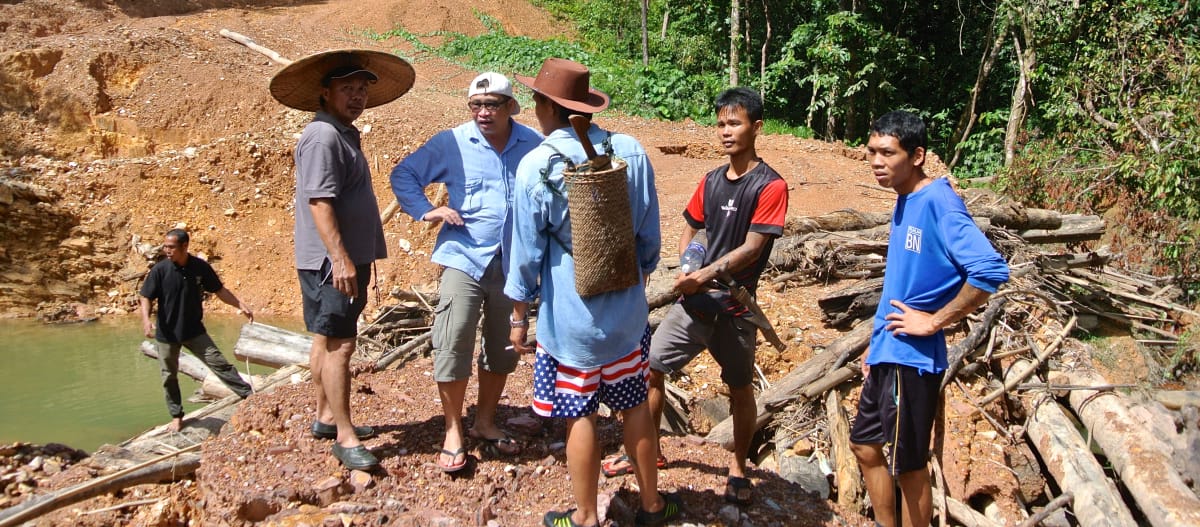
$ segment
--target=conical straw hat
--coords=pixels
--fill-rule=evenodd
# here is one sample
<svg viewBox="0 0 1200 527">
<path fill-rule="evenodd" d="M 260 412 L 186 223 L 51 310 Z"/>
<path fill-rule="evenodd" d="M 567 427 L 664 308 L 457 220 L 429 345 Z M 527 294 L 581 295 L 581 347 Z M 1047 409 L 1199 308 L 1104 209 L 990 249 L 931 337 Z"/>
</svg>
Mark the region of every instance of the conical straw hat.
<svg viewBox="0 0 1200 527">
<path fill-rule="evenodd" d="M 368 86 L 367 102 L 366 107 L 370 108 L 391 102 L 405 93 L 412 87 L 415 79 L 415 71 L 409 63 L 396 55 L 372 50 L 351 49 L 328 51 L 314 54 L 293 62 L 277 73 L 271 80 L 269 87 L 272 96 L 282 104 L 299 110 L 316 111 L 320 109 L 319 99 L 322 93 L 326 77 L 332 73 L 338 78 L 364 71 L 375 78 Z"/>
</svg>

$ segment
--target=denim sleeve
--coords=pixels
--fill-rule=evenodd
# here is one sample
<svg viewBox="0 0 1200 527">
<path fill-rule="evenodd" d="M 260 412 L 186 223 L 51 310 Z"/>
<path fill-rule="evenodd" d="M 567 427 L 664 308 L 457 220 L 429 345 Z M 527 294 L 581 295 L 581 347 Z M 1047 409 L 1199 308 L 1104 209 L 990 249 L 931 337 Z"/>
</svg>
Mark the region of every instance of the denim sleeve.
<svg viewBox="0 0 1200 527">
<path fill-rule="evenodd" d="M 536 149 L 523 159 L 517 169 L 513 208 L 513 226 L 510 249 L 508 253 L 508 272 L 504 289 L 505 295 L 518 302 L 532 302 L 539 294 L 539 277 L 548 246 L 548 237 L 545 233 L 548 227 L 549 203 L 545 198 L 546 193 L 542 185 L 539 171 L 545 164 L 547 154 L 542 149 Z"/>
<path fill-rule="evenodd" d="M 443 131 L 436 135 L 415 151 L 410 154 L 395 166 L 390 175 L 390 182 L 395 196 L 403 211 L 408 214 L 416 221 L 420 221 L 424 215 L 434 208 L 425 194 L 424 188 L 433 183 L 443 181 L 448 167 L 444 162 L 447 157 L 443 153 L 446 140 L 454 141 L 450 131 Z"/>
<path fill-rule="evenodd" d="M 633 205 L 635 216 L 635 237 L 637 257 L 643 278 L 655 270 L 661 258 L 661 233 L 659 205 L 653 168 L 646 155 L 638 155 L 626 160 L 629 164 L 628 169 L 635 176 L 634 181 L 637 191 Z"/>
</svg>

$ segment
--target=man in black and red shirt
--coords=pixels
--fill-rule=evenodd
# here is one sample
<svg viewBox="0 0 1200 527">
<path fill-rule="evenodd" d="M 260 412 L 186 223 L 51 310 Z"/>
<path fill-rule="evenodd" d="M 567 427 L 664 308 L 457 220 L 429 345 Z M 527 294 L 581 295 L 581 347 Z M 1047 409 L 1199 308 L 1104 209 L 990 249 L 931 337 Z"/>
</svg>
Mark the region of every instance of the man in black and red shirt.
<svg viewBox="0 0 1200 527">
<path fill-rule="evenodd" d="M 674 285 L 682 294 L 653 335 L 650 356 L 651 366 L 649 400 L 656 424 L 660 422 L 664 404 L 664 381 L 666 374 L 680 370 L 706 348 L 722 369 L 721 378 L 729 387 L 734 428 L 734 447 L 724 494 L 726 500 L 743 506 L 752 502 L 752 485 L 746 475 L 746 459 L 755 428 L 756 406 L 753 388 L 756 327 L 745 319 L 751 313 L 721 285 L 729 276 L 753 295 L 776 238 L 782 234 L 788 202 L 787 186 L 783 178 L 756 155 L 755 140 L 762 127 L 762 101 L 756 92 L 745 88 L 730 88 L 716 98 L 718 138 L 730 162 L 708 173 L 698 186 L 683 214 L 686 224 L 678 243 L 681 255 L 699 230 L 706 230 L 708 244 L 703 267 L 678 277 Z"/>
</svg>

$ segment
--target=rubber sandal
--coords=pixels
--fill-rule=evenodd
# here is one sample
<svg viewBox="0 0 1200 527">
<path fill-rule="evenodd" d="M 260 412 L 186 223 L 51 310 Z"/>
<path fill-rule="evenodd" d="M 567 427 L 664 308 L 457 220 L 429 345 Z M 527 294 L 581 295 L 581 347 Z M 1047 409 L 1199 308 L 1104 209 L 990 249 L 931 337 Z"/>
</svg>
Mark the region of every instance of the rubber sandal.
<svg viewBox="0 0 1200 527">
<path fill-rule="evenodd" d="M 622 454 L 605 459 L 602 464 L 602 473 L 607 477 L 615 477 L 634 473 L 634 467 L 632 461 L 627 455 Z M 660 454 L 655 462 L 658 469 L 664 469 L 667 465 L 667 459 Z"/>
<path fill-rule="evenodd" d="M 632 462 L 628 456 L 621 454 L 621 455 L 605 460 L 601 467 L 603 475 L 610 478 L 634 473 L 634 467 Z"/>
<path fill-rule="evenodd" d="M 337 428 L 335 424 L 330 424 L 322 423 L 315 419 L 311 427 L 311 434 L 314 438 L 330 440 L 337 438 Z M 356 426 L 353 428 L 356 436 L 359 440 L 368 439 L 376 436 L 376 432 L 371 426 Z"/>
<path fill-rule="evenodd" d="M 462 470 L 467 464 L 467 457 L 465 454 L 465 449 L 461 447 L 455 450 L 442 449 L 439 455 L 436 464 L 444 473 L 453 473 Z M 463 459 L 460 463 L 454 464 L 444 464 L 440 461 L 443 454 L 450 457 L 452 462 L 461 455 Z"/>
<path fill-rule="evenodd" d="M 355 470 L 366 470 L 378 466 L 380 461 L 363 445 L 347 448 L 335 443 L 332 448 L 332 453 L 345 467 Z"/>
<path fill-rule="evenodd" d="M 490 458 L 509 457 L 519 455 L 522 450 L 521 445 L 508 434 L 502 431 L 502 436 L 498 438 L 490 438 L 486 437 L 474 428 L 469 428 L 467 432 L 468 437 L 480 441 L 480 451 Z"/>
<path fill-rule="evenodd" d="M 668 522 L 678 518 L 682 513 L 682 502 L 677 494 L 660 494 L 664 501 L 664 507 L 659 512 L 651 513 L 639 508 L 635 516 L 635 526 L 641 526 L 654 527 L 663 525 Z"/>
<path fill-rule="evenodd" d="M 725 501 L 741 506 L 750 505 L 753 500 L 753 484 L 748 478 L 742 477 L 728 476 L 727 478 L 724 496 Z"/>
<path fill-rule="evenodd" d="M 548 512 L 544 515 L 543 522 L 543 527 L 584 527 L 577 524 L 573 521 L 572 516 L 576 509 L 570 509 L 563 512 L 556 512 L 552 511 Z"/>
<path fill-rule="evenodd" d="M 490 458 L 510 457 L 519 455 L 521 452 L 521 447 L 515 440 L 508 436 L 497 438 L 477 438 L 481 441 L 480 450 Z"/>
</svg>

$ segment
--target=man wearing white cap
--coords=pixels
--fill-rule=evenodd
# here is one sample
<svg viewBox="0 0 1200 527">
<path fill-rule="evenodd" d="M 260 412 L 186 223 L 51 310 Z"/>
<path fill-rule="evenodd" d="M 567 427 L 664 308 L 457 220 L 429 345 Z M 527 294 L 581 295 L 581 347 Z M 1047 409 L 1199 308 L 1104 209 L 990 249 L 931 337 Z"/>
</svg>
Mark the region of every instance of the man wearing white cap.
<svg viewBox="0 0 1200 527">
<path fill-rule="evenodd" d="M 357 320 L 365 306 L 373 261 L 387 257 L 382 225 L 367 158 L 362 152 L 359 131 L 352 124 L 366 109 L 392 101 L 408 91 L 416 76 L 410 64 L 395 55 L 369 50 L 344 50 L 318 53 L 292 63 L 271 79 L 270 92 L 279 102 L 296 109 L 316 112 L 313 121 L 306 126 L 294 151 L 297 182 L 295 204 L 295 260 L 301 288 L 306 329 L 314 334 L 310 357 L 310 368 L 317 395 L 316 415 L 310 433 L 317 439 L 334 439 L 332 454 L 348 469 L 368 469 L 378 466 L 378 459 L 359 441 L 376 435 L 370 426 L 354 426 L 349 405 L 350 385 L 349 362 L 356 348 Z"/>
<path fill-rule="evenodd" d="M 440 132 L 394 167 L 390 179 L 398 204 L 415 220 L 442 223 L 431 261 L 444 266 L 432 334 L 434 353 L 434 377 L 437 382 L 445 420 L 445 438 L 436 462 L 444 472 L 455 472 L 466 467 L 467 459 L 461 415 L 474 355 L 476 330 L 482 317 L 481 352 L 478 356 L 479 396 L 473 426 L 465 433 L 481 442 L 481 451 L 492 456 L 519 454 L 520 446 L 495 424 L 495 413 L 509 373 L 514 371 L 519 357 L 508 345 L 512 302 L 503 293 L 512 224 L 512 206 L 515 171 L 522 158 L 543 140 L 537 132 L 511 119 L 521 111 L 509 80 L 499 73 L 488 72 L 479 75 L 469 84 L 467 106 L 472 119 L 452 129 Z M 430 203 L 423 189 L 438 182 L 445 185 L 449 204 L 440 207 Z"/>
</svg>

